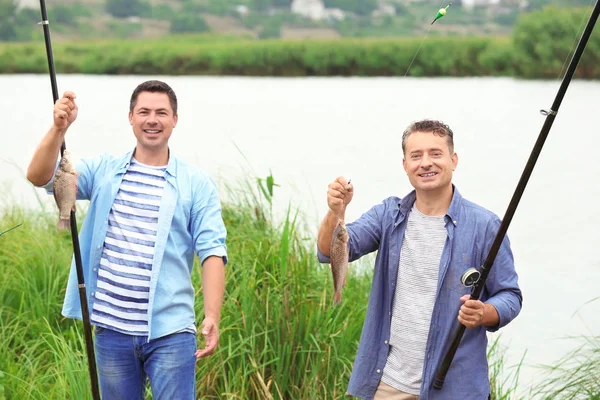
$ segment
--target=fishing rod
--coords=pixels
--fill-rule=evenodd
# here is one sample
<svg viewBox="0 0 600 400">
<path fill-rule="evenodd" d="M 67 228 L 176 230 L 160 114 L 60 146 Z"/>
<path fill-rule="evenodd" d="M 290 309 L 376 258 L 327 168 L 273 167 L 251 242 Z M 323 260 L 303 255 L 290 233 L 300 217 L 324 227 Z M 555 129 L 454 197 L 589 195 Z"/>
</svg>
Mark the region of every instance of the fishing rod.
<svg viewBox="0 0 600 400">
<path fill-rule="evenodd" d="M 19 224 L 2 232 L 0 232 L 0 236 L 1 236 L 12 230 L 17 228 L 21 226 L 22 224 L 23 223 L 19 223 Z"/>
<path fill-rule="evenodd" d="M 100 400 L 96 363 L 91 328 L 83 270 L 75 211 L 71 209 L 70 216 L 70 225 L 76 268 L 81 308 L 83 321 L 88 363 L 93 399 Z M 39 24 L 43 27 L 48 64 L 52 90 L 53 98 L 53 105 L 57 102 L 59 98 L 56 77 L 50 34 L 49 23 L 46 7 L 45 0 L 40 0 L 40 5 L 42 20 Z M 66 148 L 66 143 L 63 138 L 60 151 L 62 157 Z"/>
<path fill-rule="evenodd" d="M 478 300 L 483 289 L 488 275 L 492 267 L 503 240 L 541 151 L 545 141 L 551 128 L 575 71 L 596 23 L 600 13 L 600 0 L 597 0 L 588 22 L 576 48 L 550 111 L 540 110 L 546 119 L 508 207 L 487 257 L 480 269 L 478 281 L 476 276 L 472 282 L 466 282 L 468 286 L 473 283 L 472 293 L 469 299 Z M 458 348 L 466 327 L 459 323 L 446 354 L 439 368 L 433 383 L 433 388 L 440 391 L 443 387 L 446 375 L 451 363 Z M 468 281 L 469 277 L 462 279 Z"/>
</svg>

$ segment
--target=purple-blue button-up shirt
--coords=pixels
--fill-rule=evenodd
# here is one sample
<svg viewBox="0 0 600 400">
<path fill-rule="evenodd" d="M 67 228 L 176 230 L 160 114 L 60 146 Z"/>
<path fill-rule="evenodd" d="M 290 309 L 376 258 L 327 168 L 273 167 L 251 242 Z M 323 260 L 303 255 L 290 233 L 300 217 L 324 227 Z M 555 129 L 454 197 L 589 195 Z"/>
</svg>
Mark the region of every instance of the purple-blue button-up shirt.
<svg viewBox="0 0 600 400">
<path fill-rule="evenodd" d="M 486 331 L 495 331 L 512 321 L 521 312 L 522 298 L 508 237 L 505 236 L 479 300 L 495 306 L 499 316 L 499 325 L 492 327 L 478 327 L 466 330 L 447 374 L 443 388 L 439 390 L 432 389 L 432 383 L 458 324 L 457 317 L 462 302 L 458 299 L 472 290 L 461 283 L 460 278 L 467 269 L 474 267 L 478 269 L 483 264 L 500 225 L 500 219 L 493 213 L 463 198 L 455 187 L 452 200 L 445 218 L 447 236 L 440 262 L 437 291 L 425 353 L 420 400 L 482 400 L 487 399 L 490 392 L 488 373 Z M 417 197 L 414 191 L 403 198 L 391 197 L 373 207 L 354 222 L 348 223 L 350 262 L 374 251 L 378 251 L 374 271 L 368 307 L 348 389 L 351 395 L 365 399 L 372 399 L 379 384 L 388 355 L 392 310 L 402 246 L 409 213 Z M 319 262 L 328 263 L 330 259 L 318 251 Z"/>
</svg>

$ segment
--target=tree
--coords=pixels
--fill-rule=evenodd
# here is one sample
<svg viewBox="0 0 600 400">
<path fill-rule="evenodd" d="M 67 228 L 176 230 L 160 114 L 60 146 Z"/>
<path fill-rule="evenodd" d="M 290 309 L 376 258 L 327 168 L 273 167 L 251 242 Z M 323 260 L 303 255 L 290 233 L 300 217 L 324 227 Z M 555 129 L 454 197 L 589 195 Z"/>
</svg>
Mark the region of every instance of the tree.
<svg viewBox="0 0 600 400">
<path fill-rule="evenodd" d="M 210 28 L 204 19 L 200 15 L 194 14 L 181 14 L 173 17 L 171 21 L 171 26 L 170 30 L 174 33 L 183 33 L 202 32 L 209 31 Z"/>
<path fill-rule="evenodd" d="M 276 38 L 280 38 L 281 26 L 282 24 L 280 20 L 272 18 L 267 20 L 259 34 L 259 38 L 261 39 Z"/>
<path fill-rule="evenodd" d="M 324 3 L 327 8 L 338 8 L 347 11 L 353 12 L 359 15 L 368 15 L 372 13 L 378 6 L 378 0 L 325 0 Z"/>
<path fill-rule="evenodd" d="M 12 0 L 0 0 L 0 41 L 11 41 L 16 40 L 17 36 L 15 21 L 17 6 L 16 1 Z"/>
<path fill-rule="evenodd" d="M 147 0 L 106 0 L 106 11 L 115 17 L 120 18 L 125 18 L 133 16 L 141 16 L 147 9 L 151 7 Z"/>
<path fill-rule="evenodd" d="M 531 77 L 556 78 L 561 72 L 565 61 L 569 59 L 575 47 L 575 41 L 580 35 L 581 23 L 589 17 L 590 10 L 579 8 L 557 8 L 550 5 L 541 10 L 521 15 L 513 31 L 513 43 L 519 72 L 522 76 Z M 590 40 L 579 64 L 578 70 L 579 76 L 588 77 L 596 76 L 600 63 L 600 32 L 596 31 L 591 34 Z"/>
</svg>

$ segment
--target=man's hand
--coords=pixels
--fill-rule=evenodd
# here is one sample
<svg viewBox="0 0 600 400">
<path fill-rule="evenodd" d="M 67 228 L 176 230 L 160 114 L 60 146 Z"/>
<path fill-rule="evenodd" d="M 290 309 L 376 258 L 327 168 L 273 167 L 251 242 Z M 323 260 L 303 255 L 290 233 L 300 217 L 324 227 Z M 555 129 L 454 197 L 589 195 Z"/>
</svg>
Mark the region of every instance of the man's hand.
<svg viewBox="0 0 600 400">
<path fill-rule="evenodd" d="M 75 102 L 76 94 L 68 90 L 55 104 L 54 109 L 54 124 L 55 128 L 62 131 L 66 131 L 72 123 L 76 120 L 78 113 L 78 107 Z"/>
<path fill-rule="evenodd" d="M 345 210 L 347 206 L 351 201 L 353 196 L 353 186 L 343 177 L 338 177 L 336 180 L 328 185 L 327 200 L 329 208 L 336 216 L 341 217 L 345 214 Z"/>
<path fill-rule="evenodd" d="M 469 328 L 473 328 L 481 325 L 486 326 L 494 326 L 498 324 L 499 318 L 497 311 L 491 304 L 486 304 L 478 300 L 470 300 L 471 295 L 466 294 L 459 299 L 464 303 L 459 310 L 458 321 L 466 327 Z"/>
<path fill-rule="evenodd" d="M 218 344 L 219 340 L 219 334 L 218 323 L 212 318 L 206 317 L 203 322 L 201 331 L 205 339 L 205 345 L 204 349 L 198 349 L 195 354 L 197 359 L 213 354 Z"/>
</svg>

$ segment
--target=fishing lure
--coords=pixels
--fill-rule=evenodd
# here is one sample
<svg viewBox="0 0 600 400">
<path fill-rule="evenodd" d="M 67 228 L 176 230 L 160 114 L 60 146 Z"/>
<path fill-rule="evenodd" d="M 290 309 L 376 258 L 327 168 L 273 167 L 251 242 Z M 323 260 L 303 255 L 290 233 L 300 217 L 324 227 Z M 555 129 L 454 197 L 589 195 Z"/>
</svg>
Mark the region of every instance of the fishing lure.
<svg viewBox="0 0 600 400">
<path fill-rule="evenodd" d="M 449 3 L 445 8 L 441 8 L 437 13 L 434 19 L 431 23 L 432 26 L 438 19 L 439 19 L 443 17 L 447 13 L 447 9 L 453 4 L 451 3 Z"/>
</svg>

